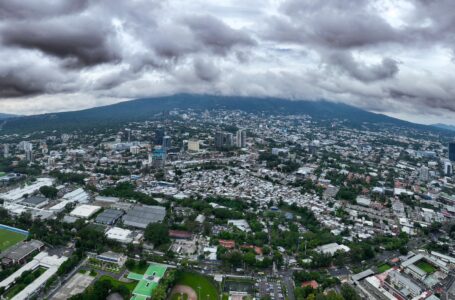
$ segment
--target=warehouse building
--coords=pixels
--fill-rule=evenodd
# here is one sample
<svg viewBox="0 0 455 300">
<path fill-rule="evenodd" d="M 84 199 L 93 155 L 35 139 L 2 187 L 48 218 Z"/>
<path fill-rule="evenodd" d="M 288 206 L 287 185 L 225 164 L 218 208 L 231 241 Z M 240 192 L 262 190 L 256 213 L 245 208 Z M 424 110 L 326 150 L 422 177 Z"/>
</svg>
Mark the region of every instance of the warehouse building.
<svg viewBox="0 0 455 300">
<path fill-rule="evenodd" d="M 20 264 L 24 263 L 29 256 L 35 252 L 40 251 L 44 249 L 44 245 L 41 241 L 35 240 L 31 240 L 29 241 L 23 242 L 15 245 L 7 249 L 6 251 L 2 253 L 0 257 L 3 265 Z"/>
<path fill-rule="evenodd" d="M 88 205 L 84 204 L 77 207 L 72 211 L 71 210 L 70 216 L 82 218 L 88 218 L 92 217 L 95 213 L 99 211 L 101 208 L 100 206 Z"/>
<path fill-rule="evenodd" d="M 29 207 L 40 208 L 48 204 L 49 202 L 47 198 L 39 196 L 32 196 L 30 197 L 29 197 L 20 202 L 20 204 L 24 205 Z"/>
<path fill-rule="evenodd" d="M 124 225 L 138 228 L 145 229 L 150 223 L 154 223 L 161 222 L 164 220 L 166 213 L 165 207 L 159 206 L 137 205 L 127 212 L 127 214 L 123 217 L 123 221 Z"/>
<path fill-rule="evenodd" d="M 121 243 L 127 244 L 132 242 L 133 240 L 133 233 L 131 230 L 119 228 L 120 227 L 114 227 L 110 229 L 109 229 L 105 234 L 108 239 L 117 241 Z"/>
<path fill-rule="evenodd" d="M 120 210 L 112 209 L 106 209 L 96 217 L 95 222 L 100 224 L 109 225 L 113 225 L 123 216 L 124 212 Z"/>
</svg>

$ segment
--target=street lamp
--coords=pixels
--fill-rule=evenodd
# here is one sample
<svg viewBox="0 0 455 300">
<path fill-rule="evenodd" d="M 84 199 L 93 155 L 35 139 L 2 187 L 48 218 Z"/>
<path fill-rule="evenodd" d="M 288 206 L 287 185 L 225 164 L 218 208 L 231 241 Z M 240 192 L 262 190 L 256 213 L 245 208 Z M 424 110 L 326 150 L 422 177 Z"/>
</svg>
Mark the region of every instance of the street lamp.
<svg viewBox="0 0 455 300">
<path fill-rule="evenodd" d="M 201 286 L 198 286 L 198 299 L 200 300 L 201 299 L 200 296 L 200 292 Z"/>
</svg>

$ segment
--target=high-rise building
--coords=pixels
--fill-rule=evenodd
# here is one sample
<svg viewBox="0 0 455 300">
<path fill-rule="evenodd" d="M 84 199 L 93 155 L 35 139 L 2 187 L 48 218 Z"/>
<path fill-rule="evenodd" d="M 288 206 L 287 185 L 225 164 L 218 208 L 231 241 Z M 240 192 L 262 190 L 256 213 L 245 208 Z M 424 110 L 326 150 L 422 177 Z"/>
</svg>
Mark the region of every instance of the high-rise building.
<svg viewBox="0 0 455 300">
<path fill-rule="evenodd" d="M 152 166 L 156 168 L 163 168 L 165 164 L 166 156 L 166 151 L 160 146 L 156 146 L 153 151 L 152 156 Z"/>
<path fill-rule="evenodd" d="M 237 131 L 236 138 L 236 143 L 237 147 L 241 148 L 245 148 L 246 146 L 246 131 L 247 130 L 241 129 Z"/>
<path fill-rule="evenodd" d="M 453 167 L 451 162 L 449 161 L 445 161 L 444 164 L 444 174 L 447 176 L 451 176 L 453 173 Z"/>
<path fill-rule="evenodd" d="M 171 137 L 166 135 L 166 136 L 163 137 L 162 147 L 163 147 L 165 151 L 171 148 Z"/>
<path fill-rule="evenodd" d="M 32 162 L 33 160 L 33 151 L 31 150 L 27 150 L 25 151 L 26 159 L 26 160 Z"/>
<path fill-rule="evenodd" d="M 425 166 L 422 166 L 420 170 L 420 180 L 424 181 L 428 181 L 429 179 L 429 168 Z"/>
<path fill-rule="evenodd" d="M 163 145 L 163 139 L 165 135 L 165 131 L 164 128 L 157 128 L 155 131 L 154 144 L 157 145 Z"/>
<path fill-rule="evenodd" d="M 215 137 L 215 147 L 219 149 L 222 148 L 223 148 L 224 142 L 224 133 L 222 132 L 216 132 Z"/>
<path fill-rule="evenodd" d="M 3 155 L 4 153 L 4 158 L 8 158 L 9 156 L 9 146 L 8 144 L 4 144 L 4 150 Z"/>
<path fill-rule="evenodd" d="M 215 136 L 215 147 L 219 149 L 223 149 L 230 148 L 234 146 L 234 140 L 233 135 L 232 133 L 222 132 L 217 132 Z"/>
<path fill-rule="evenodd" d="M 450 144 L 449 142 L 448 152 L 450 161 L 455 161 L 455 142 L 451 142 Z"/>
</svg>

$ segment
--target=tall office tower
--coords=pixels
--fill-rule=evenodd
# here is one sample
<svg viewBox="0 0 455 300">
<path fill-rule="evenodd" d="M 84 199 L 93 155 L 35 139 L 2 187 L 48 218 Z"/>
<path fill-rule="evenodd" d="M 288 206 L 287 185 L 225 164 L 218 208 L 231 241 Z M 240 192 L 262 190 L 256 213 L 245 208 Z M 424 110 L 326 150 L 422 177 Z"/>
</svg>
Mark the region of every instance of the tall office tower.
<svg viewBox="0 0 455 300">
<path fill-rule="evenodd" d="M 163 168 L 165 164 L 166 156 L 165 148 L 164 150 L 163 147 L 159 146 L 158 146 L 154 148 L 152 156 L 152 166 L 156 168 Z"/>
<path fill-rule="evenodd" d="M 171 137 L 166 135 L 166 136 L 163 137 L 163 141 L 162 146 L 163 147 L 165 151 L 169 149 L 170 147 L 171 149 Z"/>
<path fill-rule="evenodd" d="M 447 176 L 451 176 L 453 173 L 453 167 L 450 161 L 445 161 L 444 164 L 444 174 Z"/>
<path fill-rule="evenodd" d="M 165 135 L 165 131 L 164 128 L 157 128 L 155 131 L 154 144 L 157 145 L 162 145 L 163 143 L 163 139 Z"/>
<path fill-rule="evenodd" d="M 455 161 L 455 142 L 450 142 L 449 145 L 448 152 L 450 161 Z"/>
<path fill-rule="evenodd" d="M 225 133 L 224 136 L 224 147 L 229 148 L 233 147 L 234 145 L 234 141 L 233 134 L 231 133 Z"/>
<path fill-rule="evenodd" d="M 3 155 L 4 153 L 4 158 L 8 158 L 9 156 L 9 146 L 8 144 L 4 144 L 4 150 Z"/>
<path fill-rule="evenodd" d="M 422 166 L 420 170 L 420 180 L 424 181 L 428 181 L 429 179 L 429 168 L 425 166 Z"/>
<path fill-rule="evenodd" d="M 236 145 L 240 148 L 245 148 L 246 146 L 246 131 L 243 129 L 241 129 L 237 131 L 236 138 Z"/>
</svg>

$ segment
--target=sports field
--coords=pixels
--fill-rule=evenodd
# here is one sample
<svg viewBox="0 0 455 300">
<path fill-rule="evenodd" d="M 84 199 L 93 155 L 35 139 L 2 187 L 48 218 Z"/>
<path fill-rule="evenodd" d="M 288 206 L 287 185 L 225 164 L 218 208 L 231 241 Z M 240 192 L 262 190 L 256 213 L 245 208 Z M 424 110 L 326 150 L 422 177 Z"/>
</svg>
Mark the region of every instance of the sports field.
<svg viewBox="0 0 455 300">
<path fill-rule="evenodd" d="M 429 274 L 431 274 L 435 272 L 436 270 L 436 268 L 432 265 L 422 260 L 418 262 L 417 261 L 416 266 L 425 272 Z"/>
<path fill-rule="evenodd" d="M 27 236 L 23 234 L 15 232 L 0 228 L 0 252 L 16 244 L 21 241 L 26 239 Z"/>
<path fill-rule="evenodd" d="M 151 264 L 147 269 L 143 275 L 132 272 L 128 274 L 127 278 L 133 280 L 139 281 L 138 283 L 133 291 L 133 295 L 132 300 L 141 300 L 151 296 L 154 290 L 158 285 L 159 280 L 163 277 L 166 271 L 167 267 L 163 265 L 157 264 Z"/>
<path fill-rule="evenodd" d="M 189 272 L 178 272 L 176 275 L 176 285 L 188 286 L 194 290 L 197 294 L 198 299 L 214 300 L 218 300 L 219 298 L 218 288 L 216 286 L 214 281 L 207 277 L 203 275 L 195 273 Z"/>
</svg>

